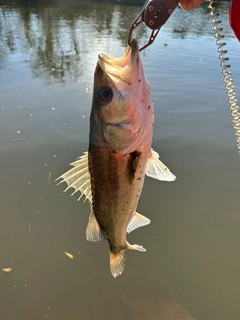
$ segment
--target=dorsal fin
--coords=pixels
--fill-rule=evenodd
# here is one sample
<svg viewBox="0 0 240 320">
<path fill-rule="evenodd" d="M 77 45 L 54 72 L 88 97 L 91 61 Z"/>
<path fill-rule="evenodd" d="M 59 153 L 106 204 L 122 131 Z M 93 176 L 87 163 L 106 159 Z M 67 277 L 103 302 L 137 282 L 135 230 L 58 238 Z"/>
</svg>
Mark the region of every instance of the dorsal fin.
<svg viewBox="0 0 240 320">
<path fill-rule="evenodd" d="M 64 191 L 66 191 L 71 188 L 73 188 L 76 190 L 70 195 L 72 195 L 79 191 L 81 195 L 78 199 L 79 201 L 83 194 L 85 196 L 85 200 L 88 199 L 91 205 L 92 201 L 92 197 L 91 186 L 89 170 L 88 163 L 88 152 L 85 152 L 83 156 L 79 157 L 78 160 L 75 161 L 69 164 L 73 166 L 73 168 L 69 170 L 54 181 L 56 181 L 60 179 L 64 179 L 59 182 L 59 184 L 66 182 L 68 186 L 67 187 Z"/>
</svg>

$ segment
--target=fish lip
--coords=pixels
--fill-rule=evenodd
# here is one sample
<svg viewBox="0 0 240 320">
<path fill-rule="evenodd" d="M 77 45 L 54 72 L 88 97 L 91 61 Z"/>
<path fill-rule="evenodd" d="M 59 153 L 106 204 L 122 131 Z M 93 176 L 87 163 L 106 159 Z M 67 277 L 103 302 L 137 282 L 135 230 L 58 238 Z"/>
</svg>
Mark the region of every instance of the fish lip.
<svg viewBox="0 0 240 320">
<path fill-rule="evenodd" d="M 134 64 L 132 63 L 136 62 L 136 56 L 139 52 L 139 48 L 137 40 L 134 37 L 131 41 L 130 45 L 128 45 L 122 59 L 126 60 L 126 63 L 124 64 L 121 63 L 121 59 L 113 57 L 109 55 L 102 53 L 101 52 L 98 56 L 98 59 L 111 66 L 118 68 L 122 68 L 129 64 Z M 127 56 L 130 56 L 130 61 L 128 61 Z"/>
<path fill-rule="evenodd" d="M 138 64 L 139 60 L 138 58 L 139 50 L 138 44 L 136 39 L 132 39 L 130 45 L 128 45 L 122 58 L 115 58 L 103 53 L 99 53 L 98 58 L 98 64 L 102 70 L 104 72 L 116 78 L 129 85 L 131 85 L 131 81 L 127 78 L 130 78 L 131 71 L 134 69 L 136 64 Z M 127 74 L 126 73 L 130 72 L 129 73 L 129 77 L 123 76 L 123 73 Z"/>
<path fill-rule="evenodd" d="M 103 53 L 99 53 L 98 55 L 98 59 L 103 62 L 103 63 L 111 66 L 117 68 L 121 69 L 122 68 L 115 63 L 114 65 L 113 60 L 116 60 L 116 58 L 111 57 L 108 55 Z"/>
<path fill-rule="evenodd" d="M 131 60 L 135 60 L 135 55 L 139 53 L 139 48 L 137 40 L 134 38 L 133 38 L 130 43 L 131 51 Z"/>
<path fill-rule="evenodd" d="M 123 68 L 118 66 L 110 63 L 105 57 L 105 55 L 101 53 L 101 54 L 98 55 L 99 61 L 98 59 L 98 64 L 102 71 L 107 74 L 107 75 L 117 79 L 118 80 L 127 84 L 127 85 L 131 85 L 131 81 L 125 77 L 123 75 L 122 77 L 121 71 L 125 69 Z"/>
</svg>

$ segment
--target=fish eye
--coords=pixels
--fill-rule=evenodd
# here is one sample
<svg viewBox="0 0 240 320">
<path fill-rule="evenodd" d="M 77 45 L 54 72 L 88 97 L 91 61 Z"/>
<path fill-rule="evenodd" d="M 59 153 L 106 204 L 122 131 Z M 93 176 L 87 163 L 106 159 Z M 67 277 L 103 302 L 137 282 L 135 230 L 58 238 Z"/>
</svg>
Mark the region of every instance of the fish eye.
<svg viewBox="0 0 240 320">
<path fill-rule="evenodd" d="M 111 88 L 107 87 L 101 87 L 98 91 L 98 96 L 99 100 L 105 103 L 110 103 L 113 97 L 113 92 Z"/>
</svg>

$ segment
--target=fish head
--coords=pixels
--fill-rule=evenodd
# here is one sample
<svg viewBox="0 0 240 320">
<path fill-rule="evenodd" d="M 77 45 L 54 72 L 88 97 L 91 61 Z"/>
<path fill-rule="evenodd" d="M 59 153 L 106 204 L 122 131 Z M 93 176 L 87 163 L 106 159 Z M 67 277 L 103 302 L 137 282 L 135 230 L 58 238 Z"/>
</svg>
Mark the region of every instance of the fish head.
<svg viewBox="0 0 240 320">
<path fill-rule="evenodd" d="M 94 77 L 94 86 L 92 107 L 90 123 L 96 132 L 97 130 L 102 139 L 109 144 L 113 151 L 124 155 L 132 152 L 139 148 L 144 142 L 145 138 L 152 134 L 153 120 L 153 110 L 150 95 L 150 86 L 144 75 L 144 71 L 137 42 L 134 38 L 127 47 L 123 56 L 119 58 L 115 58 L 105 54 L 99 54 Z M 91 137 L 91 128 L 90 130 L 90 139 Z M 95 134 L 92 131 L 92 136 Z"/>
</svg>

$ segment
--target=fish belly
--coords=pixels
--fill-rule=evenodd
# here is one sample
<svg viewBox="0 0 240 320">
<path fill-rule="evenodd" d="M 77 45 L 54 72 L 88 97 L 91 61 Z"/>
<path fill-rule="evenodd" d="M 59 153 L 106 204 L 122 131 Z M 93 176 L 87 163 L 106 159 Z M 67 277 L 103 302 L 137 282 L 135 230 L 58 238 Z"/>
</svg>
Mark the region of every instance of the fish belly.
<svg viewBox="0 0 240 320">
<path fill-rule="evenodd" d="M 111 251 L 115 252 L 126 249 L 126 232 L 128 225 L 134 214 L 139 201 L 143 185 L 145 173 L 146 160 L 149 155 L 147 154 L 140 159 L 140 167 L 137 173 L 135 169 L 137 158 L 137 153 L 133 153 L 123 156 L 117 153 L 113 153 L 110 147 L 99 145 L 95 146 L 92 146 L 89 151 L 89 168 L 91 180 L 92 192 L 92 201 L 93 211 L 98 222 L 102 230 L 106 233 L 110 246 Z"/>
</svg>

